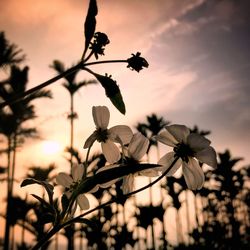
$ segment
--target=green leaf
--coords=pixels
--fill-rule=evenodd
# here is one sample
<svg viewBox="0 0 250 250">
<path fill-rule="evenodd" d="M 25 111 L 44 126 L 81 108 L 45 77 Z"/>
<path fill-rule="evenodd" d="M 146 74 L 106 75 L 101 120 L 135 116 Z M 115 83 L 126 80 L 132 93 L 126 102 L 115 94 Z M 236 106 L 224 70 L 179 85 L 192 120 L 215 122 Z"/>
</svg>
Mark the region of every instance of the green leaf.
<svg viewBox="0 0 250 250">
<path fill-rule="evenodd" d="M 53 205 L 53 192 L 54 186 L 45 181 L 39 181 L 31 178 L 27 178 L 29 179 L 25 179 L 21 184 L 21 188 L 22 187 L 29 185 L 34 184 L 42 185 L 45 189 L 47 193 L 49 198 L 49 202 L 52 207 Z"/>
<path fill-rule="evenodd" d="M 126 112 L 125 104 L 124 104 L 123 100 L 119 87 L 113 79 L 111 79 L 111 77 L 101 75 L 94 73 L 93 74 L 96 78 L 101 84 L 105 91 L 106 96 L 110 99 L 114 106 L 123 114 L 127 113 Z"/>
<path fill-rule="evenodd" d="M 98 12 L 96 0 L 90 0 L 89 5 L 88 11 L 85 22 L 84 26 L 85 30 L 84 29 L 85 35 L 85 43 L 84 56 L 87 50 L 91 40 L 94 35 L 96 26 L 96 20 L 95 16 L 96 16 Z"/>
</svg>

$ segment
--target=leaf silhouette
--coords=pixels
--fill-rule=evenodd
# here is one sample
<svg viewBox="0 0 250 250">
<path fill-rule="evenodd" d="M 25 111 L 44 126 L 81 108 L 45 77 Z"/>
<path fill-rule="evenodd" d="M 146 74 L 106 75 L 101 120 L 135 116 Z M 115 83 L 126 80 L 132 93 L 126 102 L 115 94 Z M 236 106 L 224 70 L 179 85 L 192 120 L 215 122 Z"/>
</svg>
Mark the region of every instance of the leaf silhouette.
<svg viewBox="0 0 250 250">
<path fill-rule="evenodd" d="M 29 185 L 35 184 L 42 185 L 45 189 L 47 193 L 49 198 L 50 204 L 51 205 L 53 206 L 53 191 L 54 187 L 52 185 L 45 181 L 40 181 L 30 178 L 23 180 L 22 184 L 21 182 L 21 187 L 23 187 Z"/>
<path fill-rule="evenodd" d="M 104 166 L 104 170 L 97 173 L 94 176 L 88 177 L 80 184 L 78 188 L 73 194 L 76 198 L 79 194 L 84 193 L 86 193 L 93 189 L 96 185 L 100 184 L 104 184 L 109 182 L 113 180 L 121 178 L 129 174 L 133 174 L 147 169 L 149 169 L 161 166 L 157 164 L 137 163 L 139 164 L 132 164 L 130 165 L 126 164 L 122 164 L 118 166 L 120 167 L 114 167 L 106 170 Z"/>
<path fill-rule="evenodd" d="M 101 84 L 105 90 L 106 95 L 111 101 L 116 108 L 123 114 L 127 113 L 126 112 L 125 104 L 124 104 L 123 100 L 119 87 L 116 83 L 116 81 L 115 81 L 108 76 L 98 75 L 100 74 L 93 73 L 96 78 Z"/>
<path fill-rule="evenodd" d="M 90 0 L 88 11 L 85 22 L 84 26 L 85 30 L 84 29 L 85 35 L 85 47 L 83 57 L 83 59 L 87 50 L 91 40 L 95 32 L 96 22 L 95 16 L 96 16 L 98 12 L 96 0 Z"/>
</svg>

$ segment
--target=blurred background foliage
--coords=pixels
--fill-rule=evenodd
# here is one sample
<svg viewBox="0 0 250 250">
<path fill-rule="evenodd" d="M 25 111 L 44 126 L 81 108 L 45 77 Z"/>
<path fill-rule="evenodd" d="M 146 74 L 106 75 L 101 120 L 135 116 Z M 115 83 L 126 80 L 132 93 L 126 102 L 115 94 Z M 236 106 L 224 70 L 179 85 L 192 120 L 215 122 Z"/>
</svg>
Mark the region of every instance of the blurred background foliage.
<svg viewBox="0 0 250 250">
<path fill-rule="evenodd" d="M 157 191 L 151 187 L 144 201 L 140 202 L 138 198 L 140 194 L 126 199 L 122 198 L 121 181 L 106 189 L 101 189 L 92 194 L 95 201 L 100 204 L 116 196 L 120 197 L 119 202 L 99 210 L 89 217 L 91 224 L 87 225 L 78 224 L 65 228 L 45 245 L 42 249 L 61 249 L 60 238 L 65 238 L 67 243 L 65 248 L 70 249 L 190 249 L 249 249 L 250 236 L 249 205 L 250 198 L 249 187 L 249 166 L 241 166 L 241 157 L 235 157 L 229 150 L 218 153 L 218 168 L 214 170 L 201 166 L 206 173 L 205 185 L 201 190 L 194 192 L 187 189 L 184 179 L 180 176 L 165 178 L 157 187 Z M 1 210 L 1 216 L 5 219 L 4 237 L 0 242 L 4 249 L 29 249 L 34 242 L 39 240 L 49 227 L 49 213 L 46 208 L 30 197 L 22 198 L 13 192 L 13 183 L 22 181 L 15 179 L 15 169 L 20 167 L 16 159 L 17 149 L 24 147 L 26 138 L 39 138 L 39 127 L 30 127 L 28 121 L 36 119 L 34 101 L 39 98 L 52 98 L 52 92 L 44 90 L 40 90 L 18 102 L 0 110 L 0 154 L 1 158 L 0 167 L 0 181 L 6 184 L 6 191 L 5 200 L 0 202 L 5 206 L 5 211 Z M 7 40 L 5 33 L 0 32 L 0 63 L 1 69 L 8 77 L 0 80 L 0 101 L 6 101 L 14 95 L 27 90 L 29 66 L 19 66 L 24 63 L 25 55 L 18 47 Z M 68 168 L 74 163 L 79 163 L 83 161 L 83 156 L 74 146 L 74 122 L 78 115 L 74 109 L 73 96 L 81 87 L 97 83 L 92 79 L 76 82 L 76 72 L 66 78 L 63 87 L 70 93 L 70 110 L 68 117 L 70 123 L 69 140 L 69 146 L 64 150 Z M 136 125 L 134 129 L 145 135 L 150 141 L 150 145 L 147 155 L 150 160 L 153 156 L 159 158 L 159 146 L 153 138 L 162 128 L 170 122 L 155 114 L 150 114 L 142 121 Z M 34 178 L 55 183 L 56 165 L 51 163 L 45 169 L 38 166 L 31 166 L 22 178 Z M 107 162 L 101 153 L 90 156 L 88 173 L 93 174 Z M 55 60 L 51 66 L 59 73 L 65 70 L 64 63 Z M 195 126 L 191 131 L 205 135 L 211 133 Z M 16 232 L 21 232 L 21 238 L 16 240 Z M 154 195 L 158 195 L 158 202 L 154 201 Z"/>
</svg>

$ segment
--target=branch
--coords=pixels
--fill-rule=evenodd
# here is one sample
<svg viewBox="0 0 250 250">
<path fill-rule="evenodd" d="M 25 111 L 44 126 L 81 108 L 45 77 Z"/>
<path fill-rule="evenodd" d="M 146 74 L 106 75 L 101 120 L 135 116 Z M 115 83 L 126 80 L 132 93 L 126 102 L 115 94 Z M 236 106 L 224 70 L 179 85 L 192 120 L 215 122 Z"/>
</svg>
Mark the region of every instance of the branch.
<svg viewBox="0 0 250 250">
<path fill-rule="evenodd" d="M 126 196 L 126 198 L 142 191 L 152 186 L 162 179 L 171 169 L 177 161 L 179 158 L 180 157 L 176 157 L 168 169 L 160 176 L 156 179 L 150 183 L 144 186 L 143 187 L 126 194 L 125 194 L 121 197 L 116 197 L 107 202 L 100 205 L 90 210 L 85 213 L 78 216 L 72 219 L 71 220 L 64 223 L 63 226 L 64 227 L 72 223 L 73 223 L 78 220 L 78 219 L 83 217 L 93 212 L 113 203 L 118 201 L 122 198 L 123 200 Z"/>
<path fill-rule="evenodd" d="M 47 86 L 64 77 L 78 70 L 82 67 L 81 63 L 78 64 L 70 68 L 64 72 L 49 80 L 36 86 L 24 92 L 22 92 L 8 99 L 1 103 L 0 104 L 0 108 L 3 108 L 8 105 L 13 104 L 19 101 L 26 96 L 35 92 Z"/>
<path fill-rule="evenodd" d="M 79 219 L 97 210 L 101 209 L 106 206 L 118 201 L 122 198 L 128 197 L 135 194 L 140 192 L 152 186 L 163 178 L 171 169 L 177 161 L 179 158 L 180 157 L 176 157 L 167 170 L 160 176 L 155 180 L 148 184 L 143 187 L 124 195 L 121 197 L 117 197 L 90 210 L 60 225 L 58 225 L 50 230 L 44 237 L 44 238 L 37 243 L 32 249 L 32 250 L 36 250 L 38 249 L 44 244 L 55 234 L 61 229 L 73 223 L 79 222 L 78 221 Z"/>
</svg>

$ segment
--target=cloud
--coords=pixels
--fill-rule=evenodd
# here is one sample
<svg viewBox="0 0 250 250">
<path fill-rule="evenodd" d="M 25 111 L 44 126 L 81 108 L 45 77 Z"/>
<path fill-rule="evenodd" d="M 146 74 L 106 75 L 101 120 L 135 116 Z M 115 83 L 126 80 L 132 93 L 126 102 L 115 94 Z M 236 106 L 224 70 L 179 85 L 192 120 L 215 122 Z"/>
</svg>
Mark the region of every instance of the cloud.
<svg viewBox="0 0 250 250">
<path fill-rule="evenodd" d="M 223 131 L 223 127 L 238 131 L 242 128 L 245 132 L 248 125 L 249 101 L 248 95 L 249 89 L 248 77 L 250 52 L 248 47 L 250 43 L 249 17 L 250 2 L 246 0 L 233 1 L 201 0 L 161 0 L 157 1 L 112 0 L 108 1 L 98 1 L 99 11 L 97 18 L 97 30 L 108 33 L 111 42 L 106 51 L 105 59 L 127 57 L 140 50 L 149 62 L 149 68 L 138 75 L 119 65 L 97 69 L 102 73 L 109 72 L 117 79 L 127 104 L 128 114 L 138 120 L 138 112 L 133 111 L 135 106 L 140 110 L 140 116 L 153 112 L 171 112 L 172 117 L 178 120 L 177 114 L 191 123 L 190 117 L 194 119 L 194 123 L 207 125 L 204 129 L 214 128 L 218 131 Z M 36 84 L 47 79 L 55 73 L 47 67 L 55 59 L 61 59 L 68 67 L 79 58 L 83 47 L 83 23 L 88 1 L 77 0 L 73 1 L 62 0 L 58 1 L 39 0 L 35 1 L 27 0 L 2 0 L 0 4 L 1 13 L 0 20 L 1 27 L 6 31 L 6 35 L 21 47 L 28 56 L 28 64 L 31 64 L 31 84 Z M 52 88 L 58 95 L 54 105 L 62 110 L 61 100 L 66 98 L 56 85 Z M 100 95 L 97 101 L 104 102 L 105 96 L 99 87 Z M 86 102 L 89 107 L 94 100 L 86 98 Z M 244 135 L 238 133 L 240 139 Z"/>
<path fill-rule="evenodd" d="M 162 106 L 161 113 L 165 113 L 167 119 L 189 124 L 191 126 L 198 124 L 204 129 L 210 129 L 219 137 L 214 139 L 220 148 L 233 148 L 240 156 L 240 151 L 249 159 L 246 148 L 250 137 L 250 121 L 249 117 L 250 109 L 250 100 L 248 94 L 250 92 L 249 77 L 250 59 L 249 43 L 250 45 L 249 16 L 245 13 L 249 12 L 249 1 L 203 1 L 176 18 L 166 26 L 167 28 L 154 37 L 155 43 L 151 48 L 150 53 L 155 64 L 158 63 L 162 69 L 167 75 L 172 74 L 177 78 L 187 72 L 192 73 L 195 77 L 188 82 L 185 78 L 180 78 L 183 82 L 182 87 L 179 91 L 171 91 L 176 95 L 172 99 L 171 106 Z M 178 90 L 179 86 L 161 85 L 161 96 L 159 100 L 164 99 L 167 94 L 164 92 L 174 89 Z"/>
</svg>

